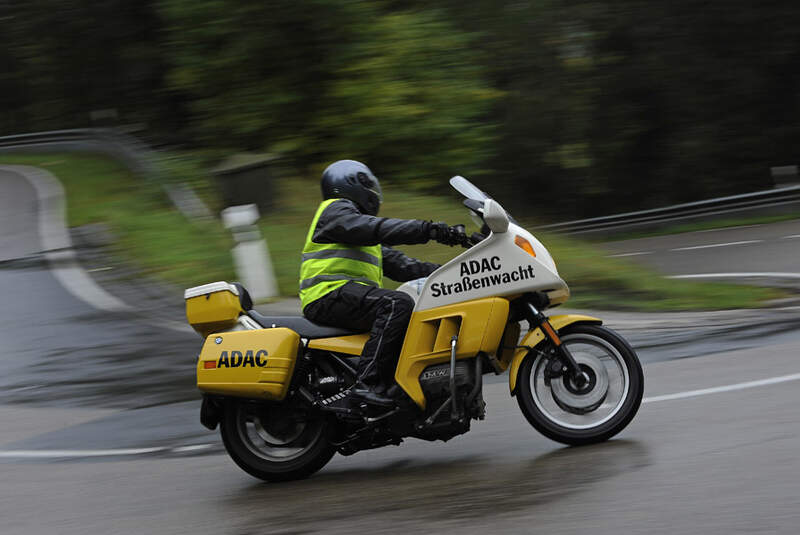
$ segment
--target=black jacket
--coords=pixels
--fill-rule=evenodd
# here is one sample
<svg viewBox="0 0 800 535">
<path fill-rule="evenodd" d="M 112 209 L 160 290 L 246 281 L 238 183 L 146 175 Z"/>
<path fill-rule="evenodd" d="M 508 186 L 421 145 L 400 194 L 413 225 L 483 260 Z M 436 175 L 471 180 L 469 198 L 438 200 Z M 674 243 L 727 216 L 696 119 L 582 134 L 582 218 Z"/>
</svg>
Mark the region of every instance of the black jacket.
<svg viewBox="0 0 800 535">
<path fill-rule="evenodd" d="M 385 218 L 372 216 L 361 213 L 355 203 L 345 198 L 329 204 L 319 218 L 311 240 L 317 243 L 339 243 L 358 246 L 382 245 L 383 265 L 384 274 L 392 280 L 403 282 L 427 276 L 440 266 L 437 264 L 419 261 L 387 246 L 392 245 L 426 243 L 430 238 L 430 221 Z"/>
</svg>

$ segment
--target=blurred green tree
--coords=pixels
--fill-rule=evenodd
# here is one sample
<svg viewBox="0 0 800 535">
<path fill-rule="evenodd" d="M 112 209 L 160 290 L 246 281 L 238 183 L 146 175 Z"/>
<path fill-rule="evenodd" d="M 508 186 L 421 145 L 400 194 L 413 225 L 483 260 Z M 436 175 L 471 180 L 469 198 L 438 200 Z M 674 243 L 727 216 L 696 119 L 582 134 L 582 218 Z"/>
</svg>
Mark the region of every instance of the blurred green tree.
<svg viewBox="0 0 800 535">
<path fill-rule="evenodd" d="M 377 171 L 416 187 L 441 186 L 444 180 L 457 173 L 480 174 L 485 172 L 484 164 L 494 148 L 493 127 L 487 117 L 492 105 L 502 94 L 491 87 L 470 43 L 470 36 L 454 29 L 440 13 L 431 10 L 390 12 L 374 18 L 361 19 L 350 28 L 361 38 L 344 47 L 338 57 L 331 81 L 324 90 L 322 111 L 312 121 L 314 136 L 322 143 L 329 158 L 352 157 L 372 162 Z"/>
<path fill-rule="evenodd" d="M 795 140 L 800 132 L 797 114 L 800 101 L 800 72 L 796 67 L 800 54 L 800 6 L 795 2 L 780 0 L 757 4 L 743 0 L 713 0 L 700 4 L 686 0 L 656 3 L 640 0 L 594 1 L 537 0 L 529 3 L 507 0 L 439 1 L 434 4 L 447 10 L 459 28 L 481 32 L 480 46 L 493 85 L 505 93 L 494 109 L 494 121 L 500 125 L 493 164 L 499 174 L 492 187 L 502 187 L 509 202 L 560 219 L 637 209 L 770 187 L 769 166 L 799 161 Z"/>
<path fill-rule="evenodd" d="M 320 0 L 305 3 L 277 2 L 162 0 L 162 15 L 169 21 L 170 88 L 186 95 L 198 135 L 208 144 L 275 150 L 318 164 L 345 157 L 365 159 L 380 173 L 420 185 L 424 177 L 441 180 L 462 169 L 478 172 L 492 148 L 491 127 L 486 124 L 486 111 L 499 94 L 483 79 L 480 64 L 472 59 L 468 37 L 448 25 L 435 11 L 384 12 L 378 2 L 340 2 Z"/>
<path fill-rule="evenodd" d="M 353 37 L 347 29 L 348 22 L 356 12 L 348 5 L 329 0 L 252 2 L 245 0 L 159 0 L 158 5 L 167 36 L 164 51 L 170 65 L 168 88 L 186 104 L 189 114 L 187 131 L 195 140 L 209 146 L 263 150 L 267 146 L 290 140 L 290 147 L 302 146 L 311 141 L 306 134 L 306 125 L 319 109 L 319 95 L 329 77 L 331 57 L 342 44 Z"/>
<path fill-rule="evenodd" d="M 270 150 L 294 157 L 294 164 L 314 175 L 325 162 L 342 157 L 363 158 L 382 176 L 414 185 L 438 184 L 452 173 L 491 176 L 491 191 L 514 207 L 557 220 L 643 208 L 770 187 L 769 166 L 797 164 L 800 132 L 800 4 L 791 0 L 771 0 L 756 4 L 743 0 L 650 2 L 643 0 L 405 0 L 336 1 L 152 0 L 141 1 L 31 0 L 0 3 L 0 107 L 0 134 L 88 126 L 91 110 L 115 108 L 122 123 L 145 122 L 153 139 L 185 146 L 229 150 Z"/>
<path fill-rule="evenodd" d="M 32 0 L 0 4 L 0 33 L 5 41 L 0 55 L 0 94 L 5 112 L 0 120 L 0 131 L 11 133 L 58 128 L 91 127 L 90 112 L 99 109 L 114 109 L 125 122 L 139 121 L 148 122 L 156 129 L 170 125 L 165 121 L 174 109 L 159 90 L 164 70 L 160 60 L 158 34 L 159 23 L 150 2 L 129 2 L 122 0 L 91 2 L 72 0 Z"/>
</svg>

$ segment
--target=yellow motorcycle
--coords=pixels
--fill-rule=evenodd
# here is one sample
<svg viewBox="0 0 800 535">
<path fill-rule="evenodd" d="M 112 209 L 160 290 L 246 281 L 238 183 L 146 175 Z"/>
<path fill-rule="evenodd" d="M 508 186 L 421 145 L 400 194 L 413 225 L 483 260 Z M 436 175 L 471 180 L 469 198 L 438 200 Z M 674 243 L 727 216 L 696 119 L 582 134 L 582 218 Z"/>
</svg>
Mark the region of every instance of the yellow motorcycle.
<svg viewBox="0 0 800 535">
<path fill-rule="evenodd" d="M 283 481 L 304 478 L 322 468 L 336 452 L 347 456 L 361 450 L 400 444 L 405 437 L 444 441 L 468 431 L 472 420 L 484 419 L 483 375 L 509 372 L 509 391 L 532 426 L 550 439 L 573 446 L 605 441 L 625 428 L 639 410 L 643 392 L 643 374 L 636 353 L 620 335 L 601 325 L 601 319 L 582 315 L 546 315 L 543 311 L 566 302 L 570 293 L 547 249 L 530 233 L 518 225 L 497 202 L 462 177 L 452 177 L 450 184 L 465 197 L 464 204 L 483 229 L 463 243 L 467 249 L 426 278 L 406 283 L 399 287 L 416 301 L 395 373 L 399 397 L 395 407 L 343 406 L 337 402 L 356 381 L 357 360 L 369 335 L 316 324 L 300 316 L 263 316 L 253 309 L 249 295 L 241 285 L 217 282 L 185 290 L 187 320 L 205 339 L 197 364 L 197 386 L 203 393 L 200 422 L 213 431 L 219 425 L 226 451 L 243 470 L 262 480 Z M 527 332 L 521 337 L 521 322 L 527 322 Z"/>
</svg>

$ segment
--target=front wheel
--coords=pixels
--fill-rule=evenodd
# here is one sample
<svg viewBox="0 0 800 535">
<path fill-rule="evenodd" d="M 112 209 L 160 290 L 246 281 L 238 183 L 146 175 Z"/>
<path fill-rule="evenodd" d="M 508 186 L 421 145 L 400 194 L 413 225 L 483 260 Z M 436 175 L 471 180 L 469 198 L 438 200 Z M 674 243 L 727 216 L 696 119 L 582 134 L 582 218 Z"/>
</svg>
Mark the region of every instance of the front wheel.
<svg viewBox="0 0 800 535">
<path fill-rule="evenodd" d="M 230 400 L 226 405 L 221 422 L 221 434 L 226 450 L 238 466 L 254 477 L 268 481 L 286 481 L 304 478 L 321 469 L 333 456 L 335 449 L 328 440 L 326 419 L 312 417 L 305 411 L 292 409 L 283 404 L 263 403 Z"/>
<path fill-rule="evenodd" d="M 551 376 L 553 353 L 537 347 L 525 358 L 519 372 L 517 397 L 521 410 L 533 427 L 552 440 L 570 445 L 582 445 L 604 441 L 614 436 L 627 426 L 636 414 L 642 399 L 644 382 L 642 368 L 634 351 L 626 341 L 612 330 L 600 326 L 579 324 L 562 329 L 560 338 L 589 379 L 589 383 L 579 388 L 567 375 Z"/>
</svg>

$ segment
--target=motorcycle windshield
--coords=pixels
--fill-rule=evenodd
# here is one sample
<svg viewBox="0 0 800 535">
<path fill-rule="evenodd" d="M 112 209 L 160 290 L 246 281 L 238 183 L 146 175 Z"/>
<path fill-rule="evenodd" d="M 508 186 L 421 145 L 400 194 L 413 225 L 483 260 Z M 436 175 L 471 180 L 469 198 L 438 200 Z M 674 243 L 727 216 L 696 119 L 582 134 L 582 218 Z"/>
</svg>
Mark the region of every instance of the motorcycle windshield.
<svg viewBox="0 0 800 535">
<path fill-rule="evenodd" d="M 454 176 L 449 181 L 452 187 L 466 198 L 482 202 L 492 198 L 465 178 L 461 176 Z M 506 213 L 512 223 L 517 224 L 517 222 L 507 210 Z M 483 222 L 476 220 L 476 224 L 480 227 L 483 227 Z"/>
<path fill-rule="evenodd" d="M 467 198 L 480 201 L 484 201 L 491 198 L 485 193 L 474 185 L 468 180 L 461 176 L 453 176 L 449 182 L 453 188 Z"/>
</svg>

